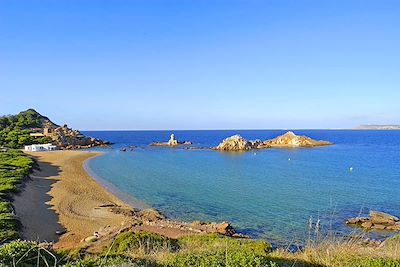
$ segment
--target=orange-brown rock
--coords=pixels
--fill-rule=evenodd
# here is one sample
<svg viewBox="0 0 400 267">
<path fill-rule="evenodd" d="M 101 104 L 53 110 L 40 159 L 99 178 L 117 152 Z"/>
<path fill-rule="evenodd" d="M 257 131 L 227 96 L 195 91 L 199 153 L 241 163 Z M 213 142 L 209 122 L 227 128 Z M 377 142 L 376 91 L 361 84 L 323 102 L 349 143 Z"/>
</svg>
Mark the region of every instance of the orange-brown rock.
<svg viewBox="0 0 400 267">
<path fill-rule="evenodd" d="M 400 219 L 397 217 L 387 213 L 376 211 L 370 211 L 369 213 L 369 217 L 357 217 L 346 220 L 346 224 L 359 226 L 366 230 L 381 230 L 396 231 L 400 231 Z"/>
<path fill-rule="evenodd" d="M 275 138 L 265 141 L 264 144 L 270 147 L 311 147 L 318 146 L 331 145 L 332 143 L 327 141 L 319 140 L 314 140 L 306 136 L 299 136 L 290 131 L 288 132 Z"/>
<path fill-rule="evenodd" d="M 244 151 L 248 150 L 255 149 L 255 144 L 251 141 L 249 141 L 245 139 L 239 135 L 234 135 L 223 140 L 218 146 L 214 148 L 215 150 L 228 151 Z"/>
</svg>

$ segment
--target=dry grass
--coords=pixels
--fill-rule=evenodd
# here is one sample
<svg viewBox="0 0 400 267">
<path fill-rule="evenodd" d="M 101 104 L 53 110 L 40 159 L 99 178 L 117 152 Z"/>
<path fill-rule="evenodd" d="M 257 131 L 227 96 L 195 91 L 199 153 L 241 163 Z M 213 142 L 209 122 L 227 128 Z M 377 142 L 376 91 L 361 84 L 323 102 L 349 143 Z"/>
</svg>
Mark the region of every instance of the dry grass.
<svg viewBox="0 0 400 267">
<path fill-rule="evenodd" d="M 280 249 L 274 251 L 270 254 L 273 258 L 284 259 L 307 262 L 311 265 L 332 266 L 332 267 L 341 266 L 400 266 L 400 238 L 389 239 L 380 245 L 373 244 L 369 245 L 361 242 L 361 237 L 354 237 L 354 238 L 347 240 L 337 238 L 324 240 L 320 242 L 313 242 L 309 244 L 303 249 L 297 252 L 290 252 L 286 250 Z"/>
</svg>

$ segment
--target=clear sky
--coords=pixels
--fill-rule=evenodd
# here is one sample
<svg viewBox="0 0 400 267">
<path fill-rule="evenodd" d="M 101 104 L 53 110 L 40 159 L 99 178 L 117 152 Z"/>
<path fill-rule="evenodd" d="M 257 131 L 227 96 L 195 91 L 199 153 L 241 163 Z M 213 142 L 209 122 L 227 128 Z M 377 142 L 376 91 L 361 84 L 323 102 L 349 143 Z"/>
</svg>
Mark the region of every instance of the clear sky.
<svg viewBox="0 0 400 267">
<path fill-rule="evenodd" d="M 184 0 L 178 1 L 158 0 L 84 1 L 40 0 L 34 1 L 0 0 L 0 114 L 13 114 L 28 108 L 34 108 L 60 124 L 66 122 L 71 126 L 83 130 L 110 129 L 260 129 L 293 128 L 351 128 L 362 123 L 400 123 L 400 0 L 266 0 L 262 1 L 242 0 Z"/>
</svg>

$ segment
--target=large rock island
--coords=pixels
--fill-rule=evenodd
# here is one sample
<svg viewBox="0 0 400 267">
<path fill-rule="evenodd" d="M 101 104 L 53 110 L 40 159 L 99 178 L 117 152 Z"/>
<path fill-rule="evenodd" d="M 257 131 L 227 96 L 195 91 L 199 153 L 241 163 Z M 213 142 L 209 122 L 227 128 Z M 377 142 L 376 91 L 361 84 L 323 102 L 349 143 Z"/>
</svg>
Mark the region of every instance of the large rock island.
<svg viewBox="0 0 400 267">
<path fill-rule="evenodd" d="M 239 135 L 234 135 L 223 140 L 218 146 L 213 148 L 213 149 L 217 150 L 226 151 L 243 151 L 262 148 L 263 143 L 259 140 L 250 141 L 245 139 Z"/>
<path fill-rule="evenodd" d="M 282 135 L 272 139 L 263 142 L 268 147 L 310 147 L 319 146 L 332 145 L 332 143 L 327 141 L 310 139 L 312 138 L 305 136 L 299 136 L 290 131 L 288 131 L 288 132 Z"/>
<path fill-rule="evenodd" d="M 214 150 L 227 151 L 244 151 L 256 149 L 262 149 L 276 147 L 288 148 L 303 147 L 309 147 L 331 145 L 332 143 L 327 141 L 319 140 L 314 140 L 306 136 L 299 136 L 290 131 L 275 138 L 263 141 L 259 140 L 247 140 L 239 135 L 235 135 L 225 139 L 217 146 L 213 148 Z"/>
</svg>

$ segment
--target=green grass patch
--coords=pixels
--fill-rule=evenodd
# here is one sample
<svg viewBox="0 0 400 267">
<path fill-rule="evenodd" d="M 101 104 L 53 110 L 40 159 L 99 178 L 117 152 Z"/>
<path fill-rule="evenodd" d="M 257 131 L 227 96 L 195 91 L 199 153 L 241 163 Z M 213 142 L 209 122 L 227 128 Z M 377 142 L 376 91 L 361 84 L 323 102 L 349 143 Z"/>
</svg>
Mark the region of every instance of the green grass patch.
<svg viewBox="0 0 400 267">
<path fill-rule="evenodd" d="M 56 254 L 52 251 L 48 250 L 44 247 L 40 247 L 36 242 L 19 240 L 17 240 L 10 243 L 0 246 L 0 266 L 17 266 L 21 267 L 46 266 L 55 266 L 59 261 Z"/>
<path fill-rule="evenodd" d="M 259 255 L 253 252 L 245 251 L 234 251 L 228 250 L 226 251 L 213 251 L 195 252 L 191 252 L 177 253 L 172 256 L 169 263 L 170 266 L 189 266 L 208 267 L 212 266 L 219 267 L 229 267 L 252 266 L 256 267 L 267 266 L 278 266 L 267 257 L 263 255 Z"/>
<path fill-rule="evenodd" d="M 178 241 L 181 247 L 192 250 L 196 250 L 201 251 L 205 249 L 217 250 L 243 251 L 260 255 L 266 255 L 272 250 L 272 246 L 267 242 L 263 240 L 242 239 L 232 238 L 214 233 L 216 234 L 200 235 L 188 236 L 179 238 Z"/>
<path fill-rule="evenodd" d="M 9 149 L 5 151 L 0 151 L 0 244 L 6 241 L 14 239 L 18 237 L 18 223 L 13 214 L 9 200 L 8 195 L 15 191 L 16 187 L 31 170 L 34 164 L 33 160 L 25 155 L 22 151 Z"/>
<path fill-rule="evenodd" d="M 357 267 L 400 267 L 400 260 L 391 259 L 387 258 L 373 258 L 368 257 L 364 258 L 355 260 L 352 264 L 352 266 Z"/>
<path fill-rule="evenodd" d="M 140 232 L 136 233 L 128 231 L 130 232 L 125 232 L 118 235 L 113 239 L 108 249 L 109 253 L 118 254 L 124 254 L 132 252 L 134 250 L 140 250 L 147 254 L 151 252 L 156 252 L 162 250 L 171 251 L 175 251 L 179 249 L 178 241 L 158 234 L 147 232 Z"/>
</svg>

